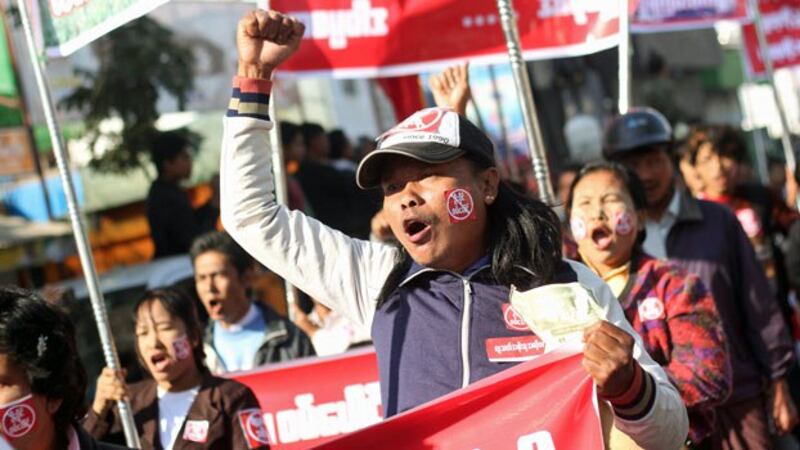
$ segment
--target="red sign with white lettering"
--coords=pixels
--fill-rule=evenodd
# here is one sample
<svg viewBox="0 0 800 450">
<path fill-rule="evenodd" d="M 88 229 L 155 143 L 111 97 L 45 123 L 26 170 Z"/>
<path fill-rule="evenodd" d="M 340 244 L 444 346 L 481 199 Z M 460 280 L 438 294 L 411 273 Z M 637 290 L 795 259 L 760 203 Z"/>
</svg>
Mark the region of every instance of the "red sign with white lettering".
<svg viewBox="0 0 800 450">
<path fill-rule="evenodd" d="M 539 449 L 603 448 L 600 421 L 594 403 L 594 384 L 581 365 L 582 354 L 577 350 L 558 350 L 521 364 L 383 422 L 375 354 L 370 348 L 330 358 L 307 359 L 240 374 L 233 374 L 233 378 L 249 386 L 257 396 L 263 409 L 263 424 L 272 449 L 302 449 L 314 447 L 329 449 L 375 448 L 390 449 L 418 448 L 423 441 L 428 448 L 494 449 L 498 448 Z"/>
<path fill-rule="evenodd" d="M 716 21 L 725 20 L 744 22 L 748 19 L 748 13 L 747 0 L 640 0 L 631 19 L 631 31 L 636 33 L 672 31 L 701 28 L 713 28 Z"/>
<path fill-rule="evenodd" d="M 298 2 L 291 0 L 272 0 L 271 7 L 298 18 L 306 25 L 306 32 L 299 51 L 281 66 L 281 75 L 331 75 L 343 78 L 408 75 L 434 70 L 469 59 L 474 62 L 508 62 L 507 50 L 495 0 L 312 0 Z M 597 0 L 576 2 L 563 0 L 531 0 L 515 4 L 522 47 L 525 59 L 540 59 L 588 54 L 615 46 L 618 41 L 619 0 Z"/>
<path fill-rule="evenodd" d="M 509 449 L 532 450 L 578 449 L 604 449 L 599 416 L 593 402 L 595 394 L 594 384 L 581 365 L 582 355 L 579 351 L 554 351 L 532 361 L 524 363 L 378 424 L 318 447 L 327 450 L 374 449 L 395 450 L 415 448 L 454 449 Z"/>
<path fill-rule="evenodd" d="M 383 420 L 376 357 L 372 349 L 349 352 L 340 356 L 324 358 L 309 358 L 283 364 L 272 365 L 267 368 L 235 374 L 231 377 L 249 386 L 256 395 L 263 410 L 263 422 L 271 449 L 306 449 L 353 431 L 364 428 Z"/>
<path fill-rule="evenodd" d="M 766 37 L 768 50 L 774 69 L 785 68 L 800 65 L 800 0 L 760 0 L 759 5 L 762 18 L 762 26 Z M 758 77 L 765 76 L 765 67 L 758 43 L 756 31 L 754 23 L 743 26 L 743 42 L 745 49 L 745 58 L 747 67 L 751 75 Z"/>
</svg>

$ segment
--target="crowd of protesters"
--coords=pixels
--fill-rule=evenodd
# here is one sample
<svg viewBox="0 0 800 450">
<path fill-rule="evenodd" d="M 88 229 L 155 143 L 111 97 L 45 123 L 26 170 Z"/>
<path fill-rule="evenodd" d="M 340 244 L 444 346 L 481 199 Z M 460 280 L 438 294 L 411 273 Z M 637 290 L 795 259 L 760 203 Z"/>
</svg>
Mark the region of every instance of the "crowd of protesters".
<svg viewBox="0 0 800 450">
<path fill-rule="evenodd" d="M 467 66 L 454 67 L 430 80 L 437 107 L 419 111 L 378 138 L 375 149 L 359 153 L 340 129 L 327 133 L 319 124 L 279 124 L 287 180 L 288 206 L 276 202 L 269 133 L 274 124 L 267 114 L 272 71 L 296 50 L 304 31 L 302 23 L 273 11 L 249 12 L 238 24 L 239 71 L 224 128 L 218 195 L 203 210 L 193 210 L 178 183 L 192 172 L 188 139 L 165 133 L 153 155 L 159 175 L 148 196 L 148 212 L 158 256 L 189 253 L 194 271 L 194 293 L 172 288 L 147 291 L 133 307 L 135 353 L 148 378 L 126 384 L 126 371 L 102 370 L 91 406 L 83 405 L 88 380 L 77 355 L 73 327 L 61 311 L 28 291 L 0 287 L 0 412 L 26 411 L 2 436 L 19 449 L 114 449 L 125 440 L 116 401 L 130 400 L 142 449 L 211 448 L 215 449 L 268 448 L 268 443 L 248 441 L 241 424 L 261 409 L 250 389 L 218 375 L 319 354 L 328 356 L 372 341 L 377 354 L 383 412 L 390 417 L 513 366 L 487 357 L 485 340 L 532 335 L 505 327 L 501 312 L 513 293 L 558 284 L 585 291 L 603 309 L 601 321 L 582 331 L 583 366 L 594 382 L 611 430 L 606 436 L 608 448 L 797 449 L 799 384 L 795 341 L 800 332 L 795 294 L 800 288 L 800 215 L 795 204 L 798 181 L 789 172 L 774 186 L 757 184 L 746 164 L 746 146 L 739 131 L 726 126 L 696 125 L 684 139 L 676 140 L 669 122 L 656 109 L 638 108 L 612 119 L 605 130 L 602 159 L 583 166 L 564 162 L 554 179 L 560 204 L 548 206 L 501 178 L 489 137 L 464 116 L 470 96 Z M 291 304 L 291 322 L 255 295 L 254 280 L 263 267 L 290 282 L 307 305 Z M 429 348 L 447 349 L 432 358 Z M 226 231 L 216 231 L 218 214 Z"/>
</svg>

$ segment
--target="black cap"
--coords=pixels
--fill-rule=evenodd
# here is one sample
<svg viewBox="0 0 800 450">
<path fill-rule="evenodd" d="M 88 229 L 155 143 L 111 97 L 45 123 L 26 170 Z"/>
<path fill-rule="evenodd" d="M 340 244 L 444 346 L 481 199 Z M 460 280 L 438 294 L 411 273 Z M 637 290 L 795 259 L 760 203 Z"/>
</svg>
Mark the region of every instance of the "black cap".
<svg viewBox="0 0 800 450">
<path fill-rule="evenodd" d="M 428 108 L 416 112 L 399 124 L 382 135 L 377 140 L 377 149 L 369 153 L 359 164 L 356 176 L 356 183 L 363 189 L 369 189 L 377 186 L 380 182 L 382 165 L 388 155 L 397 155 L 404 156 L 428 163 L 435 164 L 449 162 L 464 156 L 474 160 L 483 166 L 490 167 L 495 165 L 493 144 L 481 130 L 464 117 L 447 108 Z"/>
<path fill-rule="evenodd" d="M 609 124 L 606 129 L 603 148 L 603 156 L 607 159 L 613 159 L 628 154 L 633 151 L 672 143 L 672 129 L 669 123 L 661 113 L 651 108 L 632 108 L 628 113 L 615 117 Z"/>
</svg>

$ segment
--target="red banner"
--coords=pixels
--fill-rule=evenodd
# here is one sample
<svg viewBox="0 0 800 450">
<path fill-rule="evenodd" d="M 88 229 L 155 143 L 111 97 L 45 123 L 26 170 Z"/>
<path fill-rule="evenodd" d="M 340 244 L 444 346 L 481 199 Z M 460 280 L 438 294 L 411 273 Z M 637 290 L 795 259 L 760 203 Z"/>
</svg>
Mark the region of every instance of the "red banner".
<svg viewBox="0 0 800 450">
<path fill-rule="evenodd" d="M 342 435 L 374 424 L 382 420 L 382 412 L 376 360 L 374 351 L 370 349 L 350 352 L 341 356 L 326 358 L 310 358 L 254 371 L 235 374 L 233 378 L 249 386 L 257 396 L 263 411 L 264 420 L 272 449 L 306 449 L 325 442 Z"/>
<path fill-rule="evenodd" d="M 631 20 L 631 31 L 639 33 L 649 32 L 673 31 L 700 28 L 712 28 L 715 22 L 722 20 L 733 20 L 742 22 L 748 19 L 747 0 L 640 0 Z"/>
<path fill-rule="evenodd" d="M 395 76 L 431 71 L 469 59 L 475 63 L 503 62 L 509 60 L 495 0 L 304 0 L 272 0 L 271 7 L 297 17 L 306 24 L 307 30 L 298 52 L 281 66 L 282 76 L 332 75 L 343 78 Z M 569 1 L 565 0 L 530 0 L 515 3 L 520 37 L 526 59 L 539 59 L 587 54 L 615 46 L 618 41 L 619 1 L 615 0 Z"/>
<path fill-rule="evenodd" d="M 581 352 L 564 350 L 550 353 L 510 369 L 380 423 L 380 400 L 376 372 L 374 354 L 361 352 L 331 359 L 315 360 L 238 375 L 236 379 L 250 386 L 258 396 L 264 411 L 264 419 L 274 448 L 280 449 L 317 447 L 323 449 L 403 449 L 416 448 L 457 449 L 497 449 L 542 450 L 603 448 L 602 432 L 596 407 L 594 385 L 581 365 Z M 330 442 L 332 436 L 362 428 L 371 425 Z"/>
<path fill-rule="evenodd" d="M 600 449 L 604 447 L 599 416 L 594 401 L 595 395 L 594 384 L 581 365 L 582 354 L 578 351 L 556 351 L 515 367 L 369 428 L 344 437 L 317 448 L 328 450 L 373 449 L 398 450 L 413 448 L 458 449 L 507 449 L 530 450 L 580 449 Z"/>
<path fill-rule="evenodd" d="M 761 0 L 759 4 L 762 20 L 762 26 L 766 37 L 769 56 L 770 56 L 774 69 L 792 67 L 800 64 L 800 0 Z M 743 42 L 747 67 L 751 75 L 757 77 L 765 76 L 765 66 L 759 48 L 755 25 L 750 24 L 743 27 Z"/>
</svg>

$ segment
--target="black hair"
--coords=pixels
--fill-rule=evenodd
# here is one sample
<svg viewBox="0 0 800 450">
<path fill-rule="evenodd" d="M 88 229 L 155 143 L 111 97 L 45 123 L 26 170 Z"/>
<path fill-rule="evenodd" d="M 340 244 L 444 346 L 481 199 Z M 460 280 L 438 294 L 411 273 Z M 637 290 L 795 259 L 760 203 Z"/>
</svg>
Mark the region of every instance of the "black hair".
<svg viewBox="0 0 800 450">
<path fill-rule="evenodd" d="M 743 161 L 746 157 L 747 151 L 746 145 L 740 133 L 730 126 L 720 125 L 711 125 L 707 126 L 698 126 L 693 128 L 690 132 L 685 142 L 678 150 L 682 157 L 686 158 L 694 167 L 697 161 L 697 156 L 701 147 L 706 144 L 711 144 L 715 152 L 722 157 L 727 157 L 739 162 Z"/>
<path fill-rule="evenodd" d="M 526 289 L 538 283 L 543 284 L 552 279 L 561 263 L 562 255 L 562 242 L 560 222 L 554 211 L 542 202 L 523 195 L 516 191 L 505 181 L 500 181 L 498 188 L 498 193 L 494 203 L 487 207 L 487 235 L 492 277 L 500 284 L 517 286 Z M 378 307 L 382 306 L 388 298 L 399 286 L 411 265 L 411 258 L 406 251 L 402 250 L 379 295 Z M 472 160 L 475 171 L 484 169 L 486 165 Z"/>
<path fill-rule="evenodd" d="M 239 275 L 243 274 L 254 266 L 253 260 L 248 253 L 241 248 L 226 232 L 214 231 L 201 235 L 194 240 L 189 251 L 192 263 L 202 254 L 213 251 L 218 252 L 226 256 L 228 260 L 234 267 Z"/>
<path fill-rule="evenodd" d="M 284 149 L 288 147 L 292 143 L 296 137 L 301 131 L 299 126 L 293 123 L 285 121 L 281 121 L 280 124 L 280 129 L 281 141 Z"/>
<path fill-rule="evenodd" d="M 609 172 L 622 182 L 632 199 L 636 212 L 644 212 L 647 208 L 647 201 L 645 188 L 641 180 L 637 175 L 634 170 L 622 164 L 615 161 L 599 161 L 588 164 L 581 169 L 571 184 L 565 208 L 567 213 L 568 218 L 571 214 L 574 192 L 576 186 L 585 176 L 598 172 Z M 646 235 L 644 230 L 639 230 L 635 247 L 640 248 L 644 241 Z"/>
<path fill-rule="evenodd" d="M 0 353 L 6 354 L 10 360 L 21 367 L 27 375 L 32 392 L 49 398 L 61 400 L 61 404 L 53 417 L 55 426 L 56 448 L 66 448 L 68 443 L 68 429 L 85 415 L 86 409 L 84 402 L 87 385 L 87 375 L 80 360 L 75 340 L 75 331 L 74 326 L 65 313 L 58 308 L 48 303 L 32 291 L 13 287 L 0 287 Z"/>
<path fill-rule="evenodd" d="M 329 159 L 339 159 L 344 157 L 345 150 L 350 143 L 345 133 L 340 129 L 336 129 L 328 133 L 328 137 L 330 145 Z"/>
<path fill-rule="evenodd" d="M 182 290 L 173 288 L 147 290 L 135 304 L 133 310 L 133 319 L 135 324 L 137 319 L 137 313 L 140 307 L 151 302 L 157 301 L 173 318 L 177 318 L 183 321 L 190 342 L 192 346 L 192 351 L 197 368 L 204 374 L 208 371 L 205 362 L 205 354 L 203 340 L 204 329 L 200 321 L 195 301 L 185 294 Z M 137 354 L 141 365 L 146 370 L 147 366 L 142 359 L 138 346 L 138 340 L 134 340 Z"/>
<path fill-rule="evenodd" d="M 154 137 L 151 144 L 151 159 L 156 168 L 158 173 L 162 174 L 164 163 L 172 161 L 183 152 L 190 152 L 193 148 L 193 142 L 186 130 L 174 130 L 176 131 L 160 132 Z"/>
<path fill-rule="evenodd" d="M 325 131 L 323 127 L 316 123 L 306 122 L 301 125 L 300 128 L 303 135 L 306 146 L 308 147 L 313 139 L 321 135 L 325 136 Z"/>
</svg>

